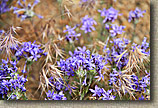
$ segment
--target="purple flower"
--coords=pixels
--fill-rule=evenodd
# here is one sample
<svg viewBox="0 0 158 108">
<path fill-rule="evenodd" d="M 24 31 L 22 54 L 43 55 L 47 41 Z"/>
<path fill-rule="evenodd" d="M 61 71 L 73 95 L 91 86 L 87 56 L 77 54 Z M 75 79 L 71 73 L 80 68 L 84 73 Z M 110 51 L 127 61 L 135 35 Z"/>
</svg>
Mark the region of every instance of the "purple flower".
<svg viewBox="0 0 158 108">
<path fill-rule="evenodd" d="M 103 88 L 103 94 L 102 92 L 103 97 L 102 100 L 115 100 L 115 97 L 117 96 L 110 95 L 112 92 L 112 90 L 105 91 Z"/>
<path fill-rule="evenodd" d="M 35 0 L 33 4 L 31 5 L 29 2 L 27 6 L 26 4 L 26 0 L 23 0 L 23 3 L 22 2 L 21 0 L 18 0 L 17 3 L 21 8 L 15 7 L 13 7 L 13 13 L 17 14 L 18 17 L 21 17 L 21 21 L 22 21 L 28 18 L 32 18 L 34 16 L 38 16 L 39 18 L 43 18 L 43 16 L 39 15 L 38 14 L 34 13 L 33 9 L 35 5 L 36 5 L 41 1 L 39 0 Z M 23 12 L 23 14 L 18 14 L 21 12 Z M 24 6 L 23 4 L 24 3 Z"/>
<path fill-rule="evenodd" d="M 78 37 L 82 35 L 80 33 L 78 34 L 77 35 L 76 31 L 74 31 L 76 27 L 75 25 L 72 29 L 70 26 L 66 25 L 66 30 L 62 31 L 65 33 L 67 32 L 69 33 L 65 35 L 66 39 L 71 42 L 72 42 L 72 37 L 74 41 L 74 39 L 78 40 L 77 36 Z"/>
<path fill-rule="evenodd" d="M 59 67 L 60 67 L 62 71 L 66 72 L 68 76 L 74 76 L 74 75 L 77 71 L 78 70 L 80 69 L 89 71 L 92 70 L 96 70 L 96 71 L 99 75 L 100 77 L 101 75 L 101 71 L 105 66 L 106 63 L 104 58 L 100 55 L 94 54 L 91 55 L 90 51 L 85 49 L 87 48 L 85 47 L 82 48 L 78 47 L 79 48 L 75 49 L 74 53 L 70 52 L 68 53 L 72 56 L 66 59 L 67 60 L 62 60 L 62 59 L 58 62 L 57 62 Z"/>
<path fill-rule="evenodd" d="M 123 86 L 127 85 L 129 86 L 134 85 L 134 83 L 130 84 L 128 83 L 131 82 L 132 82 L 132 80 L 128 78 L 125 77 L 126 74 L 124 73 L 121 72 L 123 71 L 118 71 L 115 69 L 113 69 L 112 73 L 110 73 L 109 85 L 114 86 L 112 87 L 116 87 L 114 85 L 118 86 L 117 87 L 117 90 L 122 91 L 122 88 L 124 88 L 123 93 L 126 94 L 127 93 L 127 89 L 129 89 Z M 122 80 L 122 78 L 125 79 L 127 80 Z"/>
<path fill-rule="evenodd" d="M 91 89 L 88 89 L 94 94 L 91 96 L 94 96 L 98 98 L 102 96 L 103 96 L 102 99 L 103 100 L 114 100 L 116 96 L 111 95 L 112 91 L 112 90 L 105 91 L 103 88 L 99 88 L 96 84 L 95 86 L 95 90 Z"/>
<path fill-rule="evenodd" d="M 81 3 L 87 2 L 89 0 L 80 0 Z"/>
<path fill-rule="evenodd" d="M 1 35 L 6 32 L 4 30 L 0 30 L 0 35 Z"/>
<path fill-rule="evenodd" d="M 8 57 L 7 60 L 2 59 L 2 63 L 7 64 L 8 62 Z"/>
<path fill-rule="evenodd" d="M 64 82 L 62 78 L 58 78 L 58 80 L 54 79 L 56 78 L 51 77 L 50 76 L 49 81 L 53 86 L 54 84 L 53 89 L 57 91 L 57 92 L 62 91 L 68 91 L 69 90 L 70 95 L 72 91 L 72 89 L 75 89 L 75 87 L 71 87 L 66 80 L 64 84 Z M 65 86 L 66 85 L 68 86 Z"/>
<path fill-rule="evenodd" d="M 0 96 L 1 94 L 2 98 L 5 98 L 9 100 L 10 99 L 19 99 L 19 97 L 17 97 L 13 94 L 16 93 L 17 93 L 17 92 L 21 94 L 25 92 L 26 92 L 25 84 L 27 81 L 27 80 L 22 74 L 21 76 L 16 72 L 18 72 L 17 69 L 18 69 L 16 65 L 17 63 L 16 61 L 2 60 L 2 62 L 0 66 Z M 7 95 L 11 92 L 12 92 L 12 95 L 11 96 Z"/>
<path fill-rule="evenodd" d="M 17 96 L 14 94 L 12 95 L 11 95 L 10 99 L 11 97 L 11 101 L 12 100 L 16 99 Z"/>
<path fill-rule="evenodd" d="M 67 99 L 64 95 L 62 91 L 60 92 L 59 93 L 59 94 L 53 92 L 55 91 L 51 92 L 50 90 L 46 93 L 47 97 L 46 100 L 67 100 Z"/>
<path fill-rule="evenodd" d="M 82 23 L 82 27 L 80 29 L 85 31 L 85 33 L 92 32 L 92 29 L 94 32 L 95 29 L 93 25 L 97 25 L 96 21 L 94 20 L 92 19 L 94 18 L 89 18 L 87 14 L 86 16 L 82 18 L 82 22 L 80 23 Z"/>
<path fill-rule="evenodd" d="M 106 17 L 105 18 L 103 21 L 103 23 L 109 22 L 113 22 L 118 18 L 116 17 L 122 15 L 118 13 L 119 11 L 114 9 L 112 6 L 111 8 L 110 8 L 106 10 L 105 8 L 102 10 L 98 10 L 98 12 L 100 12 L 102 17 Z"/>
<path fill-rule="evenodd" d="M 140 98 L 139 96 L 139 100 L 145 100 L 144 96 L 142 94 Z"/>
<path fill-rule="evenodd" d="M 145 36 L 144 39 L 142 42 L 141 47 L 140 45 L 141 51 L 141 52 L 148 55 L 149 57 L 150 54 L 149 43 L 145 41 L 147 41 L 147 38 Z M 149 49 L 149 50 L 148 51 L 148 49 Z"/>
<path fill-rule="evenodd" d="M 122 54 L 126 49 L 128 44 L 129 44 L 130 41 L 124 38 L 123 39 L 119 38 L 113 38 L 110 42 L 111 46 L 110 50 L 109 47 L 108 49 L 106 44 L 104 47 L 105 52 L 104 50 L 105 53 L 106 51 L 106 60 L 111 64 L 114 62 L 119 70 L 123 68 L 128 62 L 128 58 L 127 58 L 129 53 L 125 53 L 121 56 L 120 61 L 118 57 L 118 56 Z"/>
<path fill-rule="evenodd" d="M 59 77 L 59 81 L 54 81 L 56 80 L 52 77 L 49 78 L 50 83 L 54 85 L 55 86 L 55 90 L 58 91 L 64 90 L 65 87 L 64 84 L 63 80 L 60 78 Z"/>
<path fill-rule="evenodd" d="M 111 25 L 106 24 L 105 25 L 105 30 L 106 28 L 109 32 L 110 26 Z"/>
<path fill-rule="evenodd" d="M 6 13 L 6 12 L 10 11 L 9 4 L 8 5 L 8 0 L 1 0 L 0 3 L 0 14 Z"/>
<path fill-rule="evenodd" d="M 144 77 L 142 77 L 138 79 L 138 77 L 137 76 L 133 74 L 134 75 L 131 75 L 132 80 L 131 78 L 131 80 L 133 84 L 131 87 L 137 91 L 140 92 L 144 90 L 145 93 L 147 88 L 149 85 L 150 87 L 150 75 L 148 74 Z"/>
<path fill-rule="evenodd" d="M 113 73 L 110 73 L 109 85 L 111 85 L 116 84 L 116 83 L 119 79 L 118 80 L 119 73 L 115 70 L 117 69 L 113 69 Z"/>
<path fill-rule="evenodd" d="M 138 18 L 143 17 L 143 13 L 147 12 L 145 11 L 147 10 L 141 11 L 142 10 L 137 7 L 134 11 L 130 11 L 129 14 L 128 22 L 129 21 L 130 22 L 135 20 L 136 19 L 140 19 Z"/>
<path fill-rule="evenodd" d="M 42 54 L 43 56 L 43 51 L 44 50 L 40 49 L 40 45 L 35 44 L 35 40 L 33 43 L 29 42 L 24 42 L 22 46 L 18 46 L 17 50 L 16 51 L 15 56 L 16 56 L 18 60 L 22 58 L 23 57 L 27 59 L 27 61 L 37 61 L 37 59 L 41 57 Z"/>
<path fill-rule="evenodd" d="M 95 89 L 94 90 L 92 89 L 88 89 L 94 94 L 92 96 L 100 97 L 102 95 L 103 91 L 103 90 L 96 85 L 95 84 Z"/>
<path fill-rule="evenodd" d="M 146 43 L 147 39 L 148 38 L 144 37 L 144 40 L 143 40 L 141 45 L 139 45 L 135 43 L 132 44 L 133 53 L 135 50 L 139 49 L 138 50 L 142 53 L 143 53 L 148 56 L 150 55 L 150 49 L 149 45 L 150 45 L 147 41 Z M 137 46 L 137 49 L 136 48 Z"/>
<path fill-rule="evenodd" d="M 110 30 L 111 36 L 113 37 L 117 35 L 118 34 L 123 34 L 121 33 L 126 32 L 122 30 L 126 27 L 124 26 L 120 25 L 122 26 L 113 25 L 111 26 L 112 30 Z"/>
</svg>

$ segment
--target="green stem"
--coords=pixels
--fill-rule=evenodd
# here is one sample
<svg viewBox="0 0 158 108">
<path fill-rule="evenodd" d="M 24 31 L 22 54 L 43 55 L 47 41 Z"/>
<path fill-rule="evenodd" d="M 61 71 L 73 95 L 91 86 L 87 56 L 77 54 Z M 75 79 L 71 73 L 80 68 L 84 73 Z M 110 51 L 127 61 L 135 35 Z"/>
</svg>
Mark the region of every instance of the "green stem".
<svg viewBox="0 0 158 108">
<path fill-rule="evenodd" d="M 91 42 L 91 37 L 89 32 L 87 33 L 88 37 L 88 42 Z"/>
<path fill-rule="evenodd" d="M 75 50 L 75 46 L 74 42 L 72 42 L 72 46 L 73 52 Z"/>
<path fill-rule="evenodd" d="M 133 43 L 136 33 L 135 32 L 136 28 L 136 24 L 134 22 L 133 27 L 134 25 L 134 31 L 132 37 L 131 43 Z"/>
<path fill-rule="evenodd" d="M 85 96 L 88 92 L 89 91 L 89 87 L 90 87 L 93 80 L 93 75 L 90 75 L 90 80 L 88 86 L 87 86 L 85 94 L 82 96 L 86 97 Z"/>
<path fill-rule="evenodd" d="M 101 30 L 100 35 L 103 36 L 104 28 L 104 23 L 102 23 L 102 27 Z"/>
<path fill-rule="evenodd" d="M 80 100 L 82 100 L 82 80 L 80 76 L 80 90 L 79 94 L 80 96 Z"/>
</svg>

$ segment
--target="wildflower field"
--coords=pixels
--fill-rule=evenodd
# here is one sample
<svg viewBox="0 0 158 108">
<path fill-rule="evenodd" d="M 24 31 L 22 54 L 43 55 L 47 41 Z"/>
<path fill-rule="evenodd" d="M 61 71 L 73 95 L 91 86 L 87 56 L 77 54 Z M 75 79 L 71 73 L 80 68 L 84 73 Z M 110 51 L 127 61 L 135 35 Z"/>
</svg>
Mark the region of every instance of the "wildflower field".
<svg viewBox="0 0 158 108">
<path fill-rule="evenodd" d="M 150 100 L 150 0 L 0 0 L 0 99 L 3 100 Z"/>
</svg>

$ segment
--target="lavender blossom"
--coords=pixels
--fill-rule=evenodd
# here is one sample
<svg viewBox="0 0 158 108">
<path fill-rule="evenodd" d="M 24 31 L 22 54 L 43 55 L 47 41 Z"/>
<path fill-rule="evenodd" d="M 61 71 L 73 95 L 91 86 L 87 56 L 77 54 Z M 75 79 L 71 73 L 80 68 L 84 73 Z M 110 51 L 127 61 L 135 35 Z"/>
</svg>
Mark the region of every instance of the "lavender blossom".
<svg viewBox="0 0 158 108">
<path fill-rule="evenodd" d="M 112 90 L 105 91 L 103 88 L 103 94 L 102 92 L 103 97 L 102 100 L 115 100 L 115 97 L 117 96 L 110 95 L 112 92 Z"/>
<path fill-rule="evenodd" d="M 54 78 L 52 77 L 49 78 L 50 83 L 54 85 L 55 86 L 55 90 L 58 91 L 64 90 L 65 86 L 64 88 L 64 83 L 62 79 L 60 78 L 59 77 L 59 81 L 54 81 Z"/>
<path fill-rule="evenodd" d="M 38 61 L 36 60 L 42 56 L 40 55 L 45 55 L 42 49 L 40 49 L 40 45 L 35 44 L 35 40 L 33 43 L 29 42 L 24 42 L 22 46 L 18 46 L 17 50 L 16 51 L 15 55 L 19 61 L 22 57 L 23 57 L 27 59 L 27 61 Z"/>
<path fill-rule="evenodd" d="M 102 100 L 114 100 L 116 96 L 110 95 L 112 93 L 112 90 L 105 91 L 103 88 L 99 88 L 97 85 L 95 85 L 95 90 L 92 89 L 89 89 L 94 94 L 91 96 L 96 97 L 98 100 L 100 97 L 102 97 Z M 102 96 L 103 96 L 103 97 Z"/>
<path fill-rule="evenodd" d="M 83 3 L 89 1 L 87 0 L 80 0 L 80 3 Z"/>
<path fill-rule="evenodd" d="M 0 30 L 0 35 L 4 33 L 6 32 L 4 30 Z"/>
<path fill-rule="evenodd" d="M 34 6 L 38 4 L 40 1 L 41 0 L 35 0 L 33 4 L 31 5 L 29 2 L 26 6 L 27 1 L 26 3 L 26 0 L 23 0 L 23 2 L 20 0 L 18 0 L 17 3 L 21 8 L 15 7 L 13 7 L 13 13 L 17 15 L 17 17 L 21 17 L 21 21 L 22 21 L 28 18 L 33 18 L 31 17 L 36 16 L 40 18 L 41 20 L 43 17 L 43 16 L 36 14 L 33 10 Z M 24 14 L 21 14 L 22 13 Z"/>
<path fill-rule="evenodd" d="M 113 71 L 114 72 L 110 73 L 109 85 L 115 85 L 113 84 L 118 85 L 116 84 L 118 80 L 120 82 L 120 79 L 117 77 L 122 76 L 122 72 L 121 71 L 119 72 L 115 70 L 117 69 L 113 69 Z M 122 84 L 122 83 L 119 83 L 120 88 Z"/>
<path fill-rule="evenodd" d="M 26 92 L 25 84 L 27 81 L 27 80 L 22 74 L 21 77 L 18 73 L 18 69 L 16 65 L 18 63 L 15 61 L 3 60 L 2 58 L 2 62 L 0 66 L 0 96 L 2 96 L 2 98 L 11 99 L 11 100 L 16 99 L 16 100 L 20 98 L 20 96 L 14 94 L 20 93 L 21 93 L 21 94 Z"/>
<path fill-rule="evenodd" d="M 150 50 L 148 50 L 149 48 L 149 43 L 145 41 L 147 41 L 147 38 L 145 36 L 144 39 L 142 42 L 141 47 L 140 45 L 141 51 L 141 52 L 145 54 L 150 55 Z"/>
<path fill-rule="evenodd" d="M 109 32 L 110 26 L 111 25 L 106 24 L 105 25 L 105 30 L 106 28 Z"/>
<path fill-rule="evenodd" d="M 131 88 L 135 89 L 137 92 L 142 92 L 142 91 L 146 92 L 147 87 L 150 86 L 150 82 L 149 84 L 150 80 L 150 78 L 147 74 L 145 77 L 142 77 L 138 79 L 138 78 L 134 73 L 132 76 L 131 74 L 131 79 L 132 77 L 131 81 L 133 84 L 132 83 Z"/>
<path fill-rule="evenodd" d="M 129 53 L 125 53 L 124 52 L 126 50 L 127 46 L 128 45 L 130 41 L 128 39 L 122 38 L 124 39 L 118 38 L 116 39 L 114 39 L 110 41 L 111 47 L 111 49 L 107 48 L 107 45 L 104 46 L 104 49 L 106 53 L 106 57 L 107 61 L 111 64 L 115 63 L 116 65 L 119 70 L 123 68 L 123 67 L 127 65 L 128 61 L 128 57 Z M 120 59 L 119 61 L 119 57 L 123 52 L 124 54 L 123 54 Z"/>
<path fill-rule="evenodd" d="M 134 74 L 130 75 L 127 75 L 127 74 L 120 72 L 122 71 L 118 71 L 115 69 L 114 68 L 112 73 L 110 73 L 109 85 L 114 86 L 114 87 L 117 86 L 117 90 L 115 91 L 119 90 L 120 92 L 123 88 L 123 92 L 125 95 L 128 91 L 127 89 L 136 91 L 137 92 L 144 92 L 142 91 L 146 92 L 147 86 L 149 86 L 149 84 L 146 84 L 151 80 L 147 78 L 146 80 L 146 77 L 138 78 L 139 77 Z M 128 88 L 124 87 L 127 86 L 128 86 Z M 122 80 L 123 79 L 125 80 Z"/>
<path fill-rule="evenodd" d="M 93 93 L 95 93 L 91 96 L 100 97 L 102 95 L 103 91 L 103 90 L 96 85 L 95 86 L 95 90 L 91 89 L 88 89 Z"/>
<path fill-rule="evenodd" d="M 105 18 L 103 21 L 103 23 L 110 22 L 114 22 L 117 18 L 117 17 L 121 15 L 120 13 L 119 15 L 119 11 L 114 9 L 112 6 L 111 8 L 110 8 L 106 10 L 105 8 L 102 10 L 98 10 L 98 12 L 100 12 L 102 17 L 106 17 Z"/>
<path fill-rule="evenodd" d="M 144 96 L 142 94 L 140 98 L 139 96 L 139 100 L 145 100 Z"/>
<path fill-rule="evenodd" d="M 111 36 L 113 37 L 117 35 L 118 34 L 123 34 L 121 33 L 126 32 L 122 30 L 126 27 L 124 26 L 120 25 L 122 26 L 113 25 L 111 26 L 112 30 L 110 30 Z"/>
<path fill-rule="evenodd" d="M 55 91 L 52 92 L 49 90 L 46 95 L 47 95 L 47 98 L 44 100 L 67 100 L 67 99 L 64 95 L 62 91 L 60 92 L 58 93 L 60 94 L 53 92 Z"/>
<path fill-rule="evenodd" d="M 70 42 L 72 42 L 72 41 L 76 39 L 77 40 L 79 39 L 77 37 L 81 36 L 80 32 L 78 35 L 76 32 L 77 31 L 73 31 L 77 28 L 76 27 L 75 25 L 72 29 L 70 26 L 66 25 L 66 30 L 62 31 L 65 33 L 67 32 L 69 33 L 65 35 L 66 39 Z M 72 39 L 73 37 L 73 40 Z"/>
<path fill-rule="evenodd" d="M 85 33 L 92 32 L 92 30 L 95 31 L 95 27 L 92 25 L 97 25 L 96 21 L 94 20 L 92 19 L 94 18 L 89 18 L 87 14 L 86 16 L 82 18 L 82 22 L 80 23 L 82 23 L 82 27 L 80 29 L 85 31 Z"/>
<path fill-rule="evenodd" d="M 148 56 L 150 56 L 150 50 L 149 45 L 150 45 L 147 41 L 147 37 L 144 37 L 144 38 L 141 45 L 139 45 L 135 43 L 132 44 L 133 53 L 136 49 L 136 46 L 138 50 L 142 53 Z"/>
<path fill-rule="evenodd" d="M 128 22 L 129 20 L 129 22 L 134 21 L 137 19 L 140 19 L 138 18 L 143 17 L 143 13 L 147 12 L 145 11 L 147 10 L 141 11 L 142 10 L 137 7 L 134 11 L 130 11 L 129 14 Z"/>
<path fill-rule="evenodd" d="M 10 6 L 9 8 L 8 0 L 1 0 L 0 3 L 0 14 L 6 13 L 6 12 L 10 11 Z"/>
<path fill-rule="evenodd" d="M 85 49 L 87 48 L 85 47 L 82 48 L 78 47 L 79 48 L 75 50 L 74 53 L 70 52 L 71 57 L 67 58 L 69 59 L 63 60 L 62 59 L 58 62 L 57 62 L 59 67 L 60 67 L 62 71 L 66 72 L 68 76 L 74 76 L 75 73 L 78 74 L 80 73 L 76 73 L 78 69 L 90 71 L 91 70 L 96 70 L 97 74 L 98 72 L 99 78 L 100 80 L 101 78 L 99 77 L 102 77 L 103 76 L 101 72 L 102 69 L 105 68 L 106 61 L 105 60 L 102 56 L 98 54 L 99 55 L 93 54 L 91 55 L 90 51 Z M 83 76 L 85 75 L 84 73 Z M 80 74 L 81 76 L 81 73 Z"/>
</svg>

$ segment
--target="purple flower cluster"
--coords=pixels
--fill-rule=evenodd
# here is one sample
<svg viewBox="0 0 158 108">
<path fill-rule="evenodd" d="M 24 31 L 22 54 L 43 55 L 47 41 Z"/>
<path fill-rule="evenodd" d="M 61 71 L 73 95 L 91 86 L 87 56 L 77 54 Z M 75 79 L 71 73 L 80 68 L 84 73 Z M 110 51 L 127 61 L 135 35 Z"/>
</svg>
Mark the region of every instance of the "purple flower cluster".
<svg viewBox="0 0 158 108">
<path fill-rule="evenodd" d="M 148 72 L 147 75 L 145 77 L 137 78 L 139 77 L 134 74 L 128 76 L 130 76 L 129 78 L 125 77 L 127 78 L 123 78 L 125 74 L 120 71 L 118 71 L 120 72 L 116 71 L 116 68 L 115 70 L 114 68 L 112 73 L 110 73 L 109 85 L 113 86 L 116 85 L 120 88 L 119 89 L 120 91 L 122 86 L 123 88 L 124 84 L 127 86 L 128 86 L 128 88 L 135 90 L 137 92 L 142 92 L 144 90 L 145 93 L 148 85 L 149 87 L 150 85 L 150 75 Z M 126 88 L 125 90 L 125 94 L 127 92 Z M 122 79 L 126 79 L 127 80 L 122 80 Z"/>
<path fill-rule="evenodd" d="M 111 36 L 113 37 L 119 34 L 122 34 L 124 32 L 126 32 L 122 30 L 126 27 L 124 26 L 120 25 L 122 26 L 114 25 L 115 24 L 111 25 L 112 30 L 110 30 Z"/>
<path fill-rule="evenodd" d="M 11 100 L 14 99 L 19 99 L 20 97 L 18 93 L 21 93 L 26 92 L 25 84 L 27 81 L 27 80 L 22 74 L 21 76 L 16 72 L 18 72 L 17 68 L 18 69 L 16 66 L 17 62 L 16 61 L 12 61 L 4 60 L 2 58 L 2 62 L 0 66 L 0 94 L 2 97 L 3 98 L 7 98 L 8 100 L 11 99 Z M 10 95 L 8 94 L 11 93 Z"/>
<path fill-rule="evenodd" d="M 8 59 L 7 60 L 2 59 L 2 62 L 0 66 L 0 75 L 2 79 L 3 77 L 7 77 L 8 75 L 12 75 L 11 73 L 16 73 L 17 72 L 17 67 L 16 67 L 17 62 L 16 61 L 9 61 Z M 9 65 L 9 64 L 11 64 Z M 10 65 L 12 65 L 10 66 Z"/>
<path fill-rule="evenodd" d="M 0 35 L 4 33 L 5 31 L 4 30 L 0 30 Z"/>
<path fill-rule="evenodd" d="M 147 41 L 147 37 L 144 37 L 144 38 L 141 45 L 136 45 L 138 44 L 133 43 L 132 47 L 133 51 L 136 50 L 136 46 L 138 48 L 140 52 L 147 55 L 147 56 L 151 56 L 150 55 L 149 43 Z"/>
<path fill-rule="evenodd" d="M 17 59 L 18 61 L 22 58 L 25 58 L 26 60 L 24 68 L 22 71 L 22 73 L 25 73 L 26 71 L 26 66 L 27 62 L 34 61 L 38 61 L 36 60 L 42 56 L 40 55 L 44 55 L 47 53 L 43 53 L 43 50 L 39 47 L 41 46 L 34 43 L 28 42 L 22 42 L 24 43 L 20 45 L 16 45 L 16 47 L 12 48 L 13 52 L 15 52 L 15 57 L 16 57 L 14 61 L 4 60 L 2 58 L 2 63 L 0 63 L 0 96 L 1 94 L 2 98 L 11 99 L 20 99 L 24 91 L 25 93 L 26 91 L 25 84 L 27 81 L 27 80 L 23 75 L 19 75 L 19 73 L 18 69 L 16 65 L 17 65 Z"/>
<path fill-rule="evenodd" d="M 128 44 L 129 44 L 130 41 L 128 39 L 122 38 L 124 39 L 119 38 L 115 38 L 117 39 L 114 39 L 110 41 L 111 46 L 110 50 L 109 47 L 108 49 L 106 44 L 104 47 L 104 49 L 106 53 L 106 56 L 107 62 L 108 60 L 110 64 L 117 64 L 117 68 L 120 69 L 121 69 L 125 66 L 126 66 L 128 62 L 128 58 L 127 58 L 129 54 L 128 53 L 124 53 L 121 57 L 119 57 L 126 49 Z M 118 61 L 119 59 L 119 63 Z"/>
<path fill-rule="evenodd" d="M 110 22 L 114 22 L 117 18 L 117 17 L 121 15 L 120 13 L 119 15 L 119 11 L 114 9 L 112 6 L 111 8 L 110 8 L 106 10 L 105 8 L 102 10 L 98 10 L 98 12 L 100 12 L 102 17 L 106 17 L 105 18 L 103 21 L 103 23 Z"/>
<path fill-rule="evenodd" d="M 99 55 L 93 54 L 91 55 L 90 51 L 85 49 L 87 48 L 85 47 L 82 48 L 78 47 L 79 48 L 75 50 L 74 53 L 74 54 L 71 52 L 69 52 L 71 56 L 72 57 L 67 58 L 69 59 L 63 60 L 61 58 L 60 62 L 57 62 L 59 67 L 60 67 L 62 71 L 66 72 L 68 76 L 74 76 L 74 73 L 78 70 L 86 70 L 88 71 L 93 70 L 97 70 L 95 71 L 99 74 L 99 78 L 103 78 L 103 75 L 101 74 L 101 70 L 104 68 L 106 63 L 104 58 L 101 55 L 97 54 Z"/>
<path fill-rule="evenodd" d="M 80 32 L 78 35 L 75 30 L 76 28 L 76 27 L 75 25 L 72 29 L 70 26 L 66 25 L 66 30 L 62 31 L 65 33 L 67 32 L 69 33 L 65 35 L 67 41 L 68 40 L 70 42 L 71 42 L 76 39 L 77 40 L 79 39 L 77 37 L 81 36 Z M 73 38 L 73 39 L 72 40 L 72 38 Z"/>
<path fill-rule="evenodd" d="M 140 19 L 138 18 L 143 17 L 143 13 L 147 12 L 145 11 L 147 10 L 141 11 L 141 9 L 137 8 L 133 11 L 131 11 L 130 10 L 129 15 L 128 21 L 130 22 L 135 20 L 136 19 Z"/>
<path fill-rule="evenodd" d="M 6 12 L 10 11 L 10 9 L 8 3 L 9 0 L 1 0 L 0 3 L 0 14 L 6 13 Z"/>
<path fill-rule="evenodd" d="M 68 81 L 65 81 L 65 83 L 64 82 L 62 78 L 58 78 L 58 80 L 56 80 L 55 78 L 51 77 L 49 78 L 49 81 L 52 85 L 54 85 L 52 88 L 53 90 L 55 90 L 55 91 L 60 92 L 60 91 L 64 91 L 65 92 L 69 90 L 69 94 L 71 94 L 72 91 L 72 89 L 76 89 L 76 87 L 73 87 L 68 84 Z M 67 83 L 65 84 L 65 83 Z M 67 85 L 67 86 L 66 86 Z"/>
<path fill-rule="evenodd" d="M 41 1 L 39 0 L 35 0 L 33 4 L 32 5 L 29 3 L 27 4 L 26 0 L 21 0 L 23 1 L 19 0 L 17 2 L 17 4 L 20 5 L 18 6 L 22 8 L 14 7 L 13 8 L 13 12 L 14 10 L 13 14 L 14 13 L 18 16 L 16 17 L 21 17 L 21 21 L 22 21 L 28 18 L 32 18 L 34 16 L 38 16 L 40 19 L 44 17 L 40 15 L 39 15 L 35 13 L 34 13 L 33 9 L 35 5 L 36 5 Z"/>
<path fill-rule="evenodd" d="M 117 39 L 114 39 L 110 41 L 111 46 L 110 50 L 109 47 L 108 49 L 106 44 L 104 47 L 104 49 L 106 53 L 106 57 L 107 61 L 109 61 L 110 64 L 118 64 L 116 65 L 119 70 L 123 69 L 123 67 L 127 65 L 128 61 L 128 57 L 129 53 L 127 51 L 126 53 L 127 45 L 131 42 L 127 39 L 123 38 L 124 39 L 119 38 L 115 38 Z M 146 42 L 147 38 L 145 36 L 143 42 L 142 40 L 142 45 L 133 44 L 132 48 L 134 52 L 135 49 L 136 51 L 136 46 L 144 55 L 145 53 L 148 57 L 150 54 L 149 45 L 150 44 Z"/>
<path fill-rule="evenodd" d="M 149 43 L 147 42 L 147 38 L 145 36 L 144 39 L 142 42 L 141 47 L 140 45 L 141 51 L 141 52 L 145 54 L 150 55 L 150 50 L 148 50 L 149 48 Z"/>
<path fill-rule="evenodd" d="M 38 61 L 36 60 L 42 56 L 40 55 L 44 55 L 47 53 L 43 53 L 43 50 L 39 47 L 42 45 L 38 45 L 34 43 L 36 42 L 30 43 L 32 42 L 24 42 L 22 46 L 17 46 L 17 47 L 15 55 L 18 60 L 19 60 L 23 57 L 27 59 L 27 61 Z"/>
<path fill-rule="evenodd" d="M 89 0 L 80 0 L 80 3 L 84 3 L 88 1 Z"/>
<path fill-rule="evenodd" d="M 144 96 L 142 94 L 140 98 L 139 96 L 139 100 L 145 100 Z"/>
<path fill-rule="evenodd" d="M 135 75 L 131 75 L 132 79 L 132 80 L 133 85 L 130 86 L 138 92 L 142 92 L 144 90 L 145 93 L 148 86 L 150 86 L 150 73 L 147 73 L 147 75 L 143 77 L 139 78 Z"/>
<path fill-rule="evenodd" d="M 95 30 L 95 27 L 92 25 L 97 25 L 96 21 L 94 20 L 92 19 L 94 18 L 89 18 L 87 14 L 86 16 L 82 18 L 82 22 L 80 23 L 82 23 L 82 27 L 80 29 L 85 31 L 85 33 L 92 32 L 92 30 Z"/>
<path fill-rule="evenodd" d="M 114 68 L 112 73 L 110 73 L 109 85 L 114 85 L 112 84 L 118 85 L 116 84 L 117 80 L 119 83 L 120 81 L 119 86 L 121 86 L 121 82 L 120 79 L 117 78 L 122 75 L 122 74 L 121 70 L 120 72 L 116 71 L 116 68 L 115 70 Z"/>
<path fill-rule="evenodd" d="M 103 88 L 103 94 L 102 92 L 103 97 L 102 100 L 115 100 L 115 97 L 117 97 L 113 95 L 109 95 L 112 93 L 112 90 L 105 91 Z"/>
<path fill-rule="evenodd" d="M 62 91 L 58 93 L 54 93 L 54 90 L 52 93 L 50 90 L 46 93 L 47 97 L 45 100 L 67 100 L 67 99 L 64 95 Z"/>
<path fill-rule="evenodd" d="M 95 90 L 91 89 L 88 89 L 94 94 L 91 96 L 95 97 L 93 96 L 98 97 L 96 96 L 100 97 L 102 95 L 103 89 L 98 87 L 99 86 L 95 85 Z"/>
<path fill-rule="evenodd" d="M 91 3 L 92 1 L 92 3 L 96 1 L 94 0 L 80 0 L 80 4 L 83 3 Z"/>
<path fill-rule="evenodd" d="M 54 85 L 55 86 L 55 90 L 58 91 L 60 91 L 64 89 L 65 87 L 64 88 L 64 83 L 62 79 L 63 78 L 59 78 L 59 81 L 54 81 L 56 80 L 52 77 L 49 78 L 50 83 Z"/>
<path fill-rule="evenodd" d="M 102 100 L 114 100 L 116 96 L 110 95 L 112 92 L 112 90 L 105 91 L 103 88 L 100 88 L 96 85 L 95 84 L 95 89 L 94 90 L 92 89 L 88 89 L 94 94 L 92 96 L 97 98 L 98 100 L 100 96 L 101 98 L 102 96 Z"/>
</svg>

